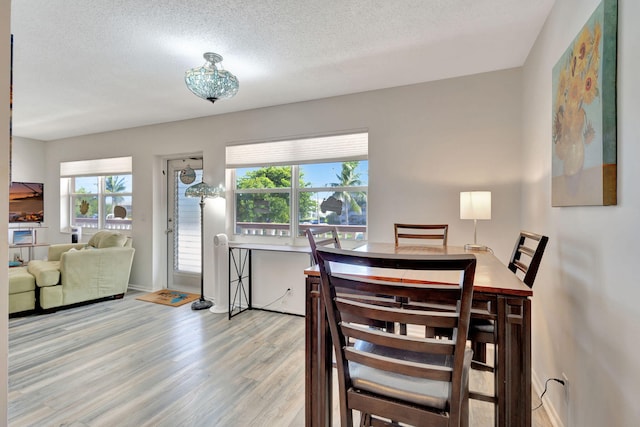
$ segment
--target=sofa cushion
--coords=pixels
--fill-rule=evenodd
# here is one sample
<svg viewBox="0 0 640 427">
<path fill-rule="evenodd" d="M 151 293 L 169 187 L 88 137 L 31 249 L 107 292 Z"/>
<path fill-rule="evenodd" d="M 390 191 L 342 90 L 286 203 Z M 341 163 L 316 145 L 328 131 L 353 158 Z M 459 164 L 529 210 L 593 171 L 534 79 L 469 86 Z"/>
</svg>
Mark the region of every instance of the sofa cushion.
<svg viewBox="0 0 640 427">
<path fill-rule="evenodd" d="M 47 259 L 49 261 L 59 261 L 62 253 L 66 252 L 72 249 L 78 250 L 85 247 L 87 243 L 73 244 L 69 244 L 63 243 L 65 244 L 53 244 L 49 246 L 48 254 Z"/>
<path fill-rule="evenodd" d="M 14 268 L 9 268 L 9 295 L 25 292 L 34 291 L 35 287 L 35 278 L 28 272 L 27 267 L 18 267 Z"/>
<path fill-rule="evenodd" d="M 39 304 L 41 308 L 45 310 L 64 305 L 63 292 L 63 286 L 59 285 L 60 286 L 52 286 L 40 288 L 40 295 Z"/>
<path fill-rule="evenodd" d="M 30 311 L 35 309 L 35 291 L 31 291 L 18 293 L 9 295 L 9 314 L 12 314 L 21 312 Z"/>
<path fill-rule="evenodd" d="M 127 240 L 127 236 L 121 233 L 112 231 L 99 231 L 92 236 L 87 245 L 96 248 L 124 247 Z"/>
<path fill-rule="evenodd" d="M 34 276 L 36 280 L 36 284 L 40 287 L 44 287 L 58 285 L 60 278 L 60 273 L 59 268 L 60 264 L 59 261 L 52 261 L 34 260 L 29 262 L 28 267 L 28 272 Z"/>
<path fill-rule="evenodd" d="M 75 252 L 89 250 L 93 250 L 98 249 L 92 246 L 91 246 L 88 245 L 84 247 L 74 247 L 68 250 L 67 252 Z"/>
</svg>

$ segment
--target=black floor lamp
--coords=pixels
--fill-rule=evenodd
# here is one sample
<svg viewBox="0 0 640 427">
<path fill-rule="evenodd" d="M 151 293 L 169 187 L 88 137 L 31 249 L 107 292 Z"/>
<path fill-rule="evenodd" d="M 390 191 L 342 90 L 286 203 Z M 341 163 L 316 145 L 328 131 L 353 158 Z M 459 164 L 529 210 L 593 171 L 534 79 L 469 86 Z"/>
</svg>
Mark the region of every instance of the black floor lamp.
<svg viewBox="0 0 640 427">
<path fill-rule="evenodd" d="M 205 198 L 215 198 L 221 196 L 221 188 L 214 188 L 202 181 L 201 183 L 195 184 L 187 188 L 185 192 L 186 197 L 200 197 L 200 222 L 201 232 L 200 236 L 201 244 L 201 260 L 200 283 L 201 292 L 199 300 L 194 301 L 191 306 L 192 310 L 197 310 L 208 309 L 214 304 L 204 298 L 204 282 L 203 278 L 204 260 L 204 216 Z"/>
</svg>

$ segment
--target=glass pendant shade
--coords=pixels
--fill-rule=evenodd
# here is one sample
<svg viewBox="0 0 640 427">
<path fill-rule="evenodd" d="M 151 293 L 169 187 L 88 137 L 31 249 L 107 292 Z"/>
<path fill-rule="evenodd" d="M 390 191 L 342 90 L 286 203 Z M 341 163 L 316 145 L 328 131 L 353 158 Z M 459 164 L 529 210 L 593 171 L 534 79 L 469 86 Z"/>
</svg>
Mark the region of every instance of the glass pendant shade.
<svg viewBox="0 0 640 427">
<path fill-rule="evenodd" d="M 185 194 L 186 197 L 193 197 L 206 198 L 214 196 L 214 188 L 210 186 L 204 182 L 200 182 L 191 186 L 186 189 Z"/>
<path fill-rule="evenodd" d="M 190 69 L 185 74 L 185 82 L 189 90 L 199 97 L 214 102 L 219 99 L 231 98 L 238 92 L 239 84 L 238 79 L 231 73 L 221 68 L 222 56 L 215 53 L 208 52 L 203 55 L 206 61 L 203 66 Z"/>
<path fill-rule="evenodd" d="M 187 188 L 185 192 L 185 197 L 198 197 L 202 199 L 207 198 L 223 197 L 223 190 L 221 186 L 214 188 L 202 181 Z"/>
</svg>

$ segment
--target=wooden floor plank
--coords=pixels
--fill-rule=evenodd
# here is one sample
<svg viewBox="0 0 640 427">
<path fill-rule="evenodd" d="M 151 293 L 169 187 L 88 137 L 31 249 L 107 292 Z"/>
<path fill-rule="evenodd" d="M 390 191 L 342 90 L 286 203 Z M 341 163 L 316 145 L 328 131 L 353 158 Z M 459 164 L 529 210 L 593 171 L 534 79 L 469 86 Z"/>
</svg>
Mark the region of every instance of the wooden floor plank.
<svg viewBox="0 0 640 427">
<path fill-rule="evenodd" d="M 226 315 L 191 310 L 189 305 L 172 307 L 135 300 L 141 292 L 131 291 L 122 300 L 108 301 L 47 314 L 9 319 L 9 425 L 14 427 L 29 426 L 64 426 L 68 427 L 107 426 L 204 426 L 285 426 L 296 427 L 304 425 L 304 318 L 263 311 L 248 311 L 229 321 Z M 490 426 L 493 421 L 491 406 L 481 407 L 472 403 L 472 426 Z M 550 426 L 539 422 L 535 427 Z"/>
</svg>

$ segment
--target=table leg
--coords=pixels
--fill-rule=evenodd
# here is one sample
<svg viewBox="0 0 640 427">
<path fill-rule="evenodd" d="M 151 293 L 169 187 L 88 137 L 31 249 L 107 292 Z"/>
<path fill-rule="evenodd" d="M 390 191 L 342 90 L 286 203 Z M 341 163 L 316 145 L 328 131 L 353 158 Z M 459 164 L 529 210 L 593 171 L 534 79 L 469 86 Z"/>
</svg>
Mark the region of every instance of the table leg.
<svg viewBox="0 0 640 427">
<path fill-rule="evenodd" d="M 498 343 L 497 347 L 499 368 L 495 379 L 499 384 L 498 405 L 496 425 L 501 426 L 531 426 L 531 325 L 530 300 L 526 298 L 517 298 L 499 297 L 498 302 L 498 315 L 500 320 L 498 324 Z"/>
<path fill-rule="evenodd" d="M 313 426 L 313 421 L 315 413 L 314 399 L 315 391 L 315 380 L 317 373 L 313 368 L 315 365 L 315 359 L 314 354 L 317 354 L 317 338 L 313 332 L 318 328 L 315 321 L 317 312 L 315 307 L 316 299 L 312 295 L 312 284 L 308 276 L 305 282 L 305 426 L 309 427 Z"/>
<path fill-rule="evenodd" d="M 507 373 L 508 370 L 506 362 L 507 356 L 512 350 L 508 344 L 510 342 L 507 338 L 507 324 L 508 318 L 507 314 L 506 300 L 502 297 L 497 297 L 497 320 L 496 325 L 497 329 L 497 342 L 493 350 L 497 352 L 496 363 L 494 367 L 494 384 L 497 401 L 495 408 L 495 425 L 501 427 L 505 427 L 509 424 L 506 423 L 507 403 L 506 397 Z"/>
<path fill-rule="evenodd" d="M 319 279 L 306 277 L 305 348 L 305 426 L 310 427 L 331 426 L 332 420 L 332 347 L 324 306 L 319 289 Z"/>
</svg>

